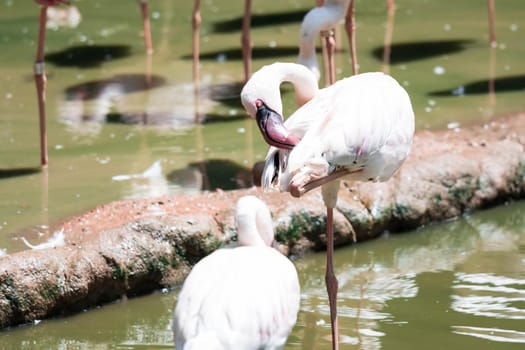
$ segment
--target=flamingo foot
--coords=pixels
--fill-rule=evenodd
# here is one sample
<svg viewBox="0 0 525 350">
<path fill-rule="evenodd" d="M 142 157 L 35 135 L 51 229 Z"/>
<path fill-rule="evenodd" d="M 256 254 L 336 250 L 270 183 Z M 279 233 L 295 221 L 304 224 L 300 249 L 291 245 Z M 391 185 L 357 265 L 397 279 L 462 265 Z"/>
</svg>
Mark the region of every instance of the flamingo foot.
<svg viewBox="0 0 525 350">
<path fill-rule="evenodd" d="M 342 177 L 355 173 L 363 171 L 363 169 L 351 170 L 345 168 L 341 168 L 329 173 L 328 170 L 329 165 L 325 162 L 326 166 L 325 167 L 326 170 L 322 170 L 321 165 L 323 164 L 313 164 L 309 163 L 309 166 L 302 167 L 299 172 L 293 176 L 290 186 L 289 191 L 292 196 L 298 198 L 311 190 L 321 186 Z M 317 165 L 317 168 L 316 168 L 312 165 Z"/>
</svg>

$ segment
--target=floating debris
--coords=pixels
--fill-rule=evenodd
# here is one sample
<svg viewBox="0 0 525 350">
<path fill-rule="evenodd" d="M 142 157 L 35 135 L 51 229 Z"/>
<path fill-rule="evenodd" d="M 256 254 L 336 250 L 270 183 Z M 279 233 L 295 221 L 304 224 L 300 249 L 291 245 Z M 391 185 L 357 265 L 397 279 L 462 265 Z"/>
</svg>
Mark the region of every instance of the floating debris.
<svg viewBox="0 0 525 350">
<path fill-rule="evenodd" d="M 36 245 L 34 245 L 28 242 L 24 237 L 20 237 L 20 238 L 25 245 L 29 248 L 33 249 L 34 250 L 39 250 L 43 249 L 60 247 L 65 245 L 64 234 L 64 230 L 62 229 L 56 232 L 55 232 L 53 236 L 47 241 L 43 243 Z"/>
<path fill-rule="evenodd" d="M 450 129 L 455 129 L 459 127 L 460 125 L 460 123 L 458 122 L 450 122 L 447 124 L 447 128 Z"/>
<path fill-rule="evenodd" d="M 465 93 L 465 87 L 461 85 L 457 88 L 451 91 L 452 95 L 457 96 L 463 96 Z"/>
<path fill-rule="evenodd" d="M 441 75 L 445 74 L 445 68 L 441 66 L 435 66 L 433 69 L 433 73 L 436 75 Z"/>
</svg>

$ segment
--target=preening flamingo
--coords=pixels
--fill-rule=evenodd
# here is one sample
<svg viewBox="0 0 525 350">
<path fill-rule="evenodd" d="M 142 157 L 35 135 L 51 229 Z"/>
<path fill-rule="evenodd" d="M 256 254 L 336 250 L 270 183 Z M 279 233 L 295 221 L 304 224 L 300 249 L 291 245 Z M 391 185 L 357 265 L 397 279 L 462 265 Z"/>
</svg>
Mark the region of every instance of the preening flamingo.
<svg viewBox="0 0 525 350">
<path fill-rule="evenodd" d="M 303 65 L 289 63 L 274 63 L 254 73 L 241 92 L 241 100 L 248 114 L 255 119 L 264 138 L 270 146 L 262 176 L 262 185 L 264 189 L 275 188 L 289 192 L 297 198 L 312 189 L 322 185 L 322 196 L 327 209 L 327 255 L 326 280 L 331 314 L 333 349 L 338 349 L 337 313 L 336 309 L 337 281 L 333 268 L 333 210 L 336 206 L 339 184 L 342 179 L 353 181 L 387 181 L 401 165 L 409 153 L 414 133 L 414 115 L 408 93 L 391 77 L 379 72 L 360 74 L 339 81 L 325 89 L 318 89 L 315 75 Z M 282 106 L 279 89 L 280 84 L 286 81 L 294 85 L 297 103 L 301 106 L 283 123 Z"/>
<path fill-rule="evenodd" d="M 64 4 L 69 4 L 71 0 L 34 0 L 40 7 L 38 40 L 36 57 L 34 67 L 34 75 L 37 91 L 38 106 L 39 114 L 41 167 L 46 167 L 48 163 L 47 143 L 46 124 L 45 101 L 45 95 L 46 81 L 44 57 L 45 35 L 48 7 L 53 6 L 58 6 Z M 148 4 L 147 0 L 140 0 L 140 4 L 144 30 L 146 49 L 147 55 L 153 52 L 151 40 L 150 25 L 148 11 Z"/>
<path fill-rule="evenodd" d="M 296 321 L 300 300 L 300 288 L 296 269 L 290 260 L 271 247 L 274 241 L 274 233 L 269 209 L 262 201 L 253 196 L 240 197 L 237 203 L 235 216 L 237 228 L 239 247 L 219 249 L 198 262 L 187 277 L 180 292 L 174 314 L 173 329 L 177 350 L 200 349 L 220 350 L 233 349 L 243 350 L 272 349 L 282 349 Z"/>
</svg>

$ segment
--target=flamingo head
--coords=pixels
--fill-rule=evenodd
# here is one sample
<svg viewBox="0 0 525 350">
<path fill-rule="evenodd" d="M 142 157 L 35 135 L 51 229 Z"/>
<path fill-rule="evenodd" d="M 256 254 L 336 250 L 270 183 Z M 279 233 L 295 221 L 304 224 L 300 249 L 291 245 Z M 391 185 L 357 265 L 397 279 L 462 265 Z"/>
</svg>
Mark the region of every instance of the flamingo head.
<svg viewBox="0 0 525 350">
<path fill-rule="evenodd" d="M 289 131 L 284 125 L 283 117 L 278 113 L 267 106 L 262 100 L 258 99 L 255 103 L 257 109 L 256 114 L 256 121 L 265 141 L 272 146 L 283 149 L 292 149 L 300 140 L 297 136 Z"/>
<path fill-rule="evenodd" d="M 300 106 L 312 99 L 318 90 L 316 78 L 306 67 L 297 64 L 277 62 L 263 67 L 252 75 L 243 88 L 241 92 L 241 101 L 248 115 L 256 120 L 263 137 L 268 144 L 277 148 L 290 150 L 301 140 L 292 132 L 285 125 L 282 111 L 283 107 L 279 88 L 281 83 L 287 81 L 292 82 L 295 88 L 296 96 L 296 102 Z"/>
</svg>

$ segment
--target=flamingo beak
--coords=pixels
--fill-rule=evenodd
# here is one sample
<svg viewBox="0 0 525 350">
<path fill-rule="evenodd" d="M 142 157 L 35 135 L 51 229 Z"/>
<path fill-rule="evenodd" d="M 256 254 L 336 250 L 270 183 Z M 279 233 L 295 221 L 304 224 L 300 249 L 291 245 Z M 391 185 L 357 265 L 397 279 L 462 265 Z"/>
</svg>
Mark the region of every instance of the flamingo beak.
<svg viewBox="0 0 525 350">
<path fill-rule="evenodd" d="M 268 144 L 275 147 L 283 149 L 291 150 L 300 140 L 297 136 L 289 131 L 284 125 L 282 116 L 268 107 L 262 100 L 257 100 L 255 104 L 257 109 L 256 116 L 256 120 L 263 137 Z"/>
</svg>

